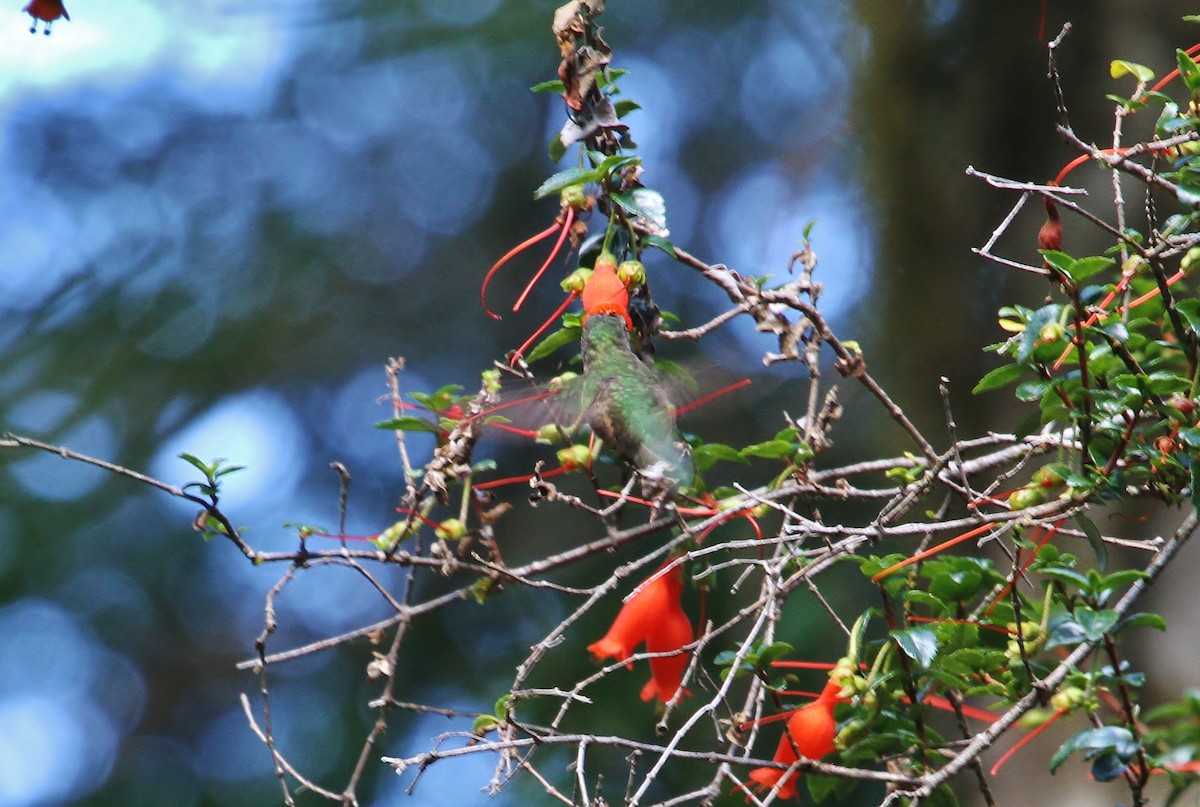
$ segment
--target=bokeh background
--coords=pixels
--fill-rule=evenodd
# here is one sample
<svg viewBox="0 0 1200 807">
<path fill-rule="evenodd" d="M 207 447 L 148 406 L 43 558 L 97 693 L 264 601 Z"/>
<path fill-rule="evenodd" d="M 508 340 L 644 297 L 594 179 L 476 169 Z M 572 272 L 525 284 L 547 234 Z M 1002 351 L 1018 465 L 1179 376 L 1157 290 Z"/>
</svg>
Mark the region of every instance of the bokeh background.
<svg viewBox="0 0 1200 807">
<path fill-rule="evenodd" d="M 554 218 L 556 201 L 533 202 L 531 191 L 553 170 L 545 146 L 564 118 L 561 100 L 527 91 L 554 74 L 558 56 L 549 28 L 554 0 L 269 0 L 262 2 L 75 0 L 50 37 L 30 35 L 18 0 L 0 14 L 0 429 L 38 437 L 181 484 L 197 477 L 176 455 L 183 451 L 248 466 L 228 482 L 224 506 L 258 548 L 290 549 L 296 522 L 336 527 L 339 460 L 353 475 L 347 531 L 375 534 L 392 522 L 403 484 L 393 436 L 371 425 L 388 417 L 384 363 L 404 356 L 406 391 L 478 382 L 478 372 L 522 340 L 559 300 L 549 283 L 522 314 L 493 323 L 478 306 L 478 283 L 492 260 Z M 1037 0 L 757 0 L 612 3 L 603 20 L 626 95 L 644 107 L 628 119 L 646 165 L 645 182 L 665 195 L 673 241 L 701 257 L 749 273 L 782 275 L 810 219 L 827 313 L 840 335 L 860 342 L 873 373 L 930 434 L 941 433 L 937 378 L 948 376 L 960 433 L 1012 426 L 1020 415 L 1003 394 L 975 400 L 968 391 L 990 366 L 980 347 L 996 340 L 995 309 L 1010 302 L 1037 303 L 1048 289 L 972 256 L 1014 200 L 964 175 L 966 165 L 1020 179 L 1048 179 L 1073 154 L 1057 139 Z M 195 509 L 128 480 L 44 454 L 0 451 L 0 805 L 260 805 L 280 802 L 267 752 L 248 730 L 236 698 L 257 680 L 235 670 L 261 629 L 263 595 L 284 570 L 252 567 L 226 543 L 205 544 L 189 527 Z M 421 627 L 408 647 L 400 690 L 415 701 L 487 710 L 526 648 L 561 618 L 563 605 L 517 592 L 479 608 L 452 609 Z M 1200 30 L 1179 20 L 1193 4 L 1172 0 L 1049 0 L 1048 34 L 1075 22 L 1060 59 L 1073 124 L 1086 140 L 1105 141 L 1112 126 L 1104 93 L 1130 91 L 1107 78 L 1108 60 L 1123 57 L 1165 72 Z M 282 666 L 274 677 L 276 730 L 294 763 L 328 786 L 343 783 L 372 720 L 363 649 Z M 804 389 L 793 367 L 754 371 L 772 341 L 738 322 L 694 348 L 662 347 L 731 378 L 751 370 L 756 385 L 686 422 L 689 431 L 748 442 L 774 433 L 780 409 L 800 410 Z M 315 572 L 289 590 L 278 647 L 321 638 L 388 613 L 357 576 Z M 435 765 L 410 799 L 404 780 L 381 768 L 367 775 L 363 803 L 479 804 L 492 760 Z M 847 388 L 838 460 L 911 448 L 856 390 Z M 649 265 L 657 300 L 692 325 L 720 310 L 721 295 L 660 255 Z M 571 539 L 526 509 L 514 514 L 505 559 L 527 557 Z M 397 718 L 379 750 L 402 756 L 424 750 L 446 719 Z M 1180 639 L 1160 645 L 1164 697 L 1189 682 Z M 1000 249 L 1032 261 L 1039 216 L 1031 208 Z M 835 636 L 789 636 L 810 657 L 836 657 Z M 496 300 L 512 299 L 529 269 L 518 268 L 495 283 Z M 646 715 L 633 708 L 611 716 L 616 730 L 648 730 Z M 1085 251 L 1087 234 L 1068 223 L 1068 249 Z M 1102 193 L 1108 179 L 1096 172 L 1080 181 Z M 501 443 L 487 449 L 499 457 L 525 449 Z M 526 803 L 521 789 L 488 803 Z M 431 447 L 418 438 L 409 445 L 419 460 Z"/>
</svg>

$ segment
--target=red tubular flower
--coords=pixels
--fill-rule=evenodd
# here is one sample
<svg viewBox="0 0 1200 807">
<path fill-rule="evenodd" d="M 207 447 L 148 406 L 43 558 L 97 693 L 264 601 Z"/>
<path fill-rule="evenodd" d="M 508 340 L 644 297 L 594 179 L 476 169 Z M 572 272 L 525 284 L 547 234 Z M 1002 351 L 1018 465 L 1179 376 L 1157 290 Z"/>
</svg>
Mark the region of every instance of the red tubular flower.
<svg viewBox="0 0 1200 807">
<path fill-rule="evenodd" d="M 819 760 L 834 751 L 834 739 L 836 735 L 836 721 L 834 717 L 834 706 L 847 700 L 838 696 L 841 688 L 838 682 L 831 680 L 816 700 L 795 711 L 788 720 L 786 730 L 780 741 L 773 758 L 775 762 L 790 765 L 799 760 L 797 754 L 811 760 Z M 763 792 L 770 791 L 788 772 L 775 768 L 759 768 L 751 771 L 749 777 Z M 796 797 L 799 774 L 789 776 L 778 789 L 779 799 L 791 799 Z"/>
<path fill-rule="evenodd" d="M 692 626 L 679 602 L 682 591 L 682 568 L 677 567 L 653 579 L 624 605 L 606 635 L 587 649 L 599 660 L 612 657 L 620 662 L 628 660 L 636 646 L 645 642 L 650 653 L 667 653 L 678 650 L 674 655 L 650 658 L 652 676 L 641 692 L 642 701 L 656 698 L 667 703 L 679 689 L 690 655 L 681 649 L 693 640 Z"/>
</svg>

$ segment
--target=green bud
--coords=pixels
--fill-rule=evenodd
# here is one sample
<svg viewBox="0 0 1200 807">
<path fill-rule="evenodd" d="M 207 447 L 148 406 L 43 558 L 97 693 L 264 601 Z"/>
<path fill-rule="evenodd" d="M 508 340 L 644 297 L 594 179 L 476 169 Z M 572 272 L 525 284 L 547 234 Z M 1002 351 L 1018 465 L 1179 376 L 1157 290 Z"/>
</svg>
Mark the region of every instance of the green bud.
<svg viewBox="0 0 1200 807">
<path fill-rule="evenodd" d="M 580 267 L 561 281 L 560 286 L 564 292 L 568 292 L 581 293 L 588 279 L 592 276 L 593 270 Z"/>
<path fill-rule="evenodd" d="M 484 370 L 481 375 L 483 385 L 487 392 L 494 394 L 499 392 L 501 388 L 501 378 L 499 369 L 492 369 Z"/>
<path fill-rule="evenodd" d="M 462 538 L 467 532 L 467 527 L 460 519 L 454 518 L 450 518 L 441 522 L 439 526 L 435 531 L 436 537 L 443 540 L 457 540 Z"/>
<path fill-rule="evenodd" d="M 564 207 L 571 207 L 577 210 L 582 210 L 588 207 L 587 197 L 585 193 L 583 185 L 573 185 L 564 189 L 560 195 L 560 204 Z"/>
<path fill-rule="evenodd" d="M 590 450 L 587 445 L 573 444 L 557 451 L 556 456 L 561 466 L 568 469 L 568 470 L 585 466 L 590 462 L 591 456 Z"/>
<path fill-rule="evenodd" d="M 622 283 L 629 288 L 645 283 L 646 276 L 644 266 L 640 261 L 634 260 L 625 260 L 617 268 L 617 274 Z"/>
<path fill-rule="evenodd" d="M 1078 687 L 1065 687 L 1057 692 L 1051 697 L 1050 702 L 1051 706 L 1057 710 L 1071 711 L 1083 705 L 1087 699 L 1085 690 Z"/>
</svg>

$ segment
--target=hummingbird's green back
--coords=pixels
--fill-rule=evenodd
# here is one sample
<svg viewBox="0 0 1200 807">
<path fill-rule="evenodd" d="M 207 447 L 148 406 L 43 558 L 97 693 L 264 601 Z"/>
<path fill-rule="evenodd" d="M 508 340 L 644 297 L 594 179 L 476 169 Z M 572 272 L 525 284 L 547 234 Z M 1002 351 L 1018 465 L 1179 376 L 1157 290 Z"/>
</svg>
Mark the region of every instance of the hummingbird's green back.
<svg viewBox="0 0 1200 807">
<path fill-rule="evenodd" d="M 634 355 L 631 348 L 625 322 L 621 317 L 609 315 L 590 315 L 583 326 L 582 351 L 584 366 L 583 393 L 587 406 L 587 418 L 594 432 L 618 453 L 632 463 L 643 477 L 644 487 L 656 494 L 668 493 L 692 483 L 693 470 L 689 451 L 678 432 L 671 406 L 655 373 Z"/>
</svg>

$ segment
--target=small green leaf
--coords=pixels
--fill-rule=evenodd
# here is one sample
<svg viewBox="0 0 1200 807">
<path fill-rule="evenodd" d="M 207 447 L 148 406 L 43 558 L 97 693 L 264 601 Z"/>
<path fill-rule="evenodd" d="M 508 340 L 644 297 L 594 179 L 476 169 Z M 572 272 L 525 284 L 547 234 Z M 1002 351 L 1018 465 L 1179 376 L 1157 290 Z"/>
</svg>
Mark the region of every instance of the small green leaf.
<svg viewBox="0 0 1200 807">
<path fill-rule="evenodd" d="M 1200 91 L 1200 68 L 1191 56 L 1184 50 L 1177 50 L 1177 59 L 1179 67 L 1180 75 L 1190 92 L 1194 94 Z"/>
<path fill-rule="evenodd" d="M 973 389 L 972 393 L 977 395 L 1006 385 L 1016 380 L 1026 373 L 1026 368 L 1019 364 L 1009 364 L 994 369 L 986 374 Z"/>
<path fill-rule="evenodd" d="M 551 162 L 558 163 L 565 155 L 567 147 L 563 142 L 559 133 L 555 133 L 550 140 L 548 144 L 548 154 Z"/>
<path fill-rule="evenodd" d="M 1107 568 L 1108 560 L 1107 548 L 1100 532 L 1093 522 L 1081 514 L 1075 517 L 1076 522 L 1086 537 L 1097 559 L 1098 568 L 1103 572 Z"/>
<path fill-rule="evenodd" d="M 1120 78 L 1128 74 L 1132 74 L 1139 82 L 1144 83 L 1151 81 L 1155 75 L 1153 71 L 1149 68 L 1140 64 L 1124 60 L 1113 60 L 1110 64 L 1110 74 L 1113 79 Z"/>
<path fill-rule="evenodd" d="M 739 452 L 743 457 L 756 457 L 777 459 L 790 457 L 794 449 L 793 443 L 782 440 L 771 440 L 747 446 Z"/>
<path fill-rule="evenodd" d="M 532 86 L 530 90 L 535 93 L 561 93 L 565 92 L 565 86 L 561 80 L 556 79 L 554 80 L 544 81 Z"/>
<path fill-rule="evenodd" d="M 395 418 L 375 423 L 374 428 L 396 431 L 412 431 L 437 433 L 441 430 L 439 426 L 421 418 L 413 416 L 402 416 Z"/>
<path fill-rule="evenodd" d="M 1074 261 L 1070 269 L 1070 275 L 1076 282 L 1080 282 L 1089 277 L 1107 268 L 1111 267 L 1114 263 L 1112 259 L 1100 256 L 1083 257 Z"/>
<path fill-rule="evenodd" d="M 549 335 L 541 342 L 525 357 L 527 362 L 532 363 L 551 354 L 561 347 L 578 339 L 580 335 L 580 329 L 567 327 L 560 329 Z"/>
</svg>

